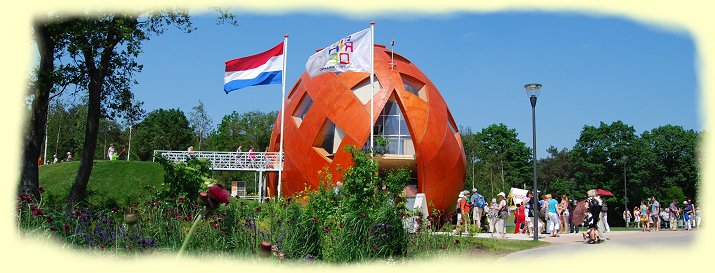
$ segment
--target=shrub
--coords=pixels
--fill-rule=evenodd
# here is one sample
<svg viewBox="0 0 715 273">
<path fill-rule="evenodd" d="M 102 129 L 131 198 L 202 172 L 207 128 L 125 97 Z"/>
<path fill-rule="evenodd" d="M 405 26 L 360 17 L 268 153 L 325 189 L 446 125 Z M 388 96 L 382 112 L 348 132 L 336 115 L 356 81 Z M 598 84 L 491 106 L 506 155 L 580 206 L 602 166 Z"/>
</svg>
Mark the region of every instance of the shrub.
<svg viewBox="0 0 715 273">
<path fill-rule="evenodd" d="M 210 177 L 211 172 L 210 167 L 210 163 L 207 159 L 194 158 L 184 161 L 173 163 L 161 157 L 157 157 L 157 159 L 164 169 L 164 184 L 167 188 L 162 191 L 162 196 L 169 198 L 187 197 L 191 200 L 196 200 L 200 191 L 206 191 L 209 184 L 216 184 L 216 181 Z"/>
</svg>

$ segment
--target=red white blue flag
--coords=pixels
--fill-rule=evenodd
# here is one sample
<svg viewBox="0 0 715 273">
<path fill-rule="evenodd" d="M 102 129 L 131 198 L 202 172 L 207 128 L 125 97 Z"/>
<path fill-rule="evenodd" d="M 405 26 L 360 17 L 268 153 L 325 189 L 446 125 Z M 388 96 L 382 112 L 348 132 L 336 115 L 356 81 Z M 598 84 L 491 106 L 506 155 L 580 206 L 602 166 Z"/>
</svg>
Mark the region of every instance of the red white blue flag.
<svg viewBox="0 0 715 273">
<path fill-rule="evenodd" d="M 259 85 L 276 84 L 282 83 L 282 75 L 284 55 L 284 43 L 282 42 L 270 50 L 258 54 L 241 58 L 235 59 L 225 62 L 224 92 L 228 93 L 231 91 L 251 86 Z"/>
</svg>

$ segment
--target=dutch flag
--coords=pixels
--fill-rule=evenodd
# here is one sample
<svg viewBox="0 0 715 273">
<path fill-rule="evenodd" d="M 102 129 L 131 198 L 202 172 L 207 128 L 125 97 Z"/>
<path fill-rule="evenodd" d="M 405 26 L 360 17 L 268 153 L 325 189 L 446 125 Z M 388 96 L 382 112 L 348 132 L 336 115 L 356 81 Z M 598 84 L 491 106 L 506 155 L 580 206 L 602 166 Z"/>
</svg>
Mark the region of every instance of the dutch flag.
<svg viewBox="0 0 715 273">
<path fill-rule="evenodd" d="M 259 54 L 231 60 L 225 62 L 224 92 L 228 93 L 231 91 L 251 86 L 259 85 L 276 84 L 282 83 L 282 75 L 284 55 L 284 43 L 282 42 L 271 49 Z"/>
</svg>

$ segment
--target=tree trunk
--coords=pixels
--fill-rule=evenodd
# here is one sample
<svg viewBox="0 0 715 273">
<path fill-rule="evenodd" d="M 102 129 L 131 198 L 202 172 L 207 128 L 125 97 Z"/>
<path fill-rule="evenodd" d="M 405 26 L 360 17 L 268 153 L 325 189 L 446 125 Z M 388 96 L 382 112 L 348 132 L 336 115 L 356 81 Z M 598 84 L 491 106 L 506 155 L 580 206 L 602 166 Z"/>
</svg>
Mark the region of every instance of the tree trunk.
<svg viewBox="0 0 715 273">
<path fill-rule="evenodd" d="M 101 104 L 100 100 L 102 89 L 102 77 L 98 71 L 94 73 L 90 72 L 91 78 L 88 88 L 89 97 L 88 100 L 88 109 L 84 143 L 81 153 L 80 166 L 75 181 L 72 186 L 69 196 L 69 201 L 72 202 L 83 199 L 86 195 L 87 184 L 92 171 L 99 126 L 99 121 L 101 113 Z"/>
<path fill-rule="evenodd" d="M 81 50 L 84 57 L 87 72 L 90 78 L 88 85 L 88 104 L 87 121 L 85 129 L 85 137 L 79 169 L 75 180 L 70 191 L 68 199 L 70 205 L 76 201 L 85 199 L 88 182 L 91 175 L 98 136 L 99 122 L 101 114 L 101 100 L 104 89 L 104 83 L 109 70 L 111 60 L 114 53 L 114 48 L 120 41 L 118 29 L 114 28 L 110 28 L 105 42 L 102 47 L 102 52 L 99 59 L 99 63 L 95 62 L 93 49 L 89 42 L 80 37 Z"/>
<path fill-rule="evenodd" d="M 47 25 L 36 21 L 34 27 L 38 49 L 40 56 L 40 64 L 38 72 L 37 86 L 34 92 L 35 97 L 32 103 L 32 112 L 28 124 L 24 138 L 24 142 L 21 177 L 18 194 L 30 194 L 36 197 L 39 196 L 38 160 L 41 151 L 40 147 L 45 135 L 45 131 L 49 101 L 49 95 L 53 85 L 52 78 L 52 74 L 54 70 L 54 55 L 55 45 Z"/>
</svg>

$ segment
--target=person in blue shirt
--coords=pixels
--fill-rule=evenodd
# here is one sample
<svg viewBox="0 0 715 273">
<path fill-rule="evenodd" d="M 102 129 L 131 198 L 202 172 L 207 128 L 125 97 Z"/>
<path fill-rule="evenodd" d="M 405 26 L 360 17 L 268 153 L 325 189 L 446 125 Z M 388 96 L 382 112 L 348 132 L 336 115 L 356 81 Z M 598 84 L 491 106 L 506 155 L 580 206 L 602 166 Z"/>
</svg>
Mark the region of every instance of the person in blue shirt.
<svg viewBox="0 0 715 273">
<path fill-rule="evenodd" d="M 560 224 L 558 215 L 559 215 L 557 208 L 559 202 L 555 199 L 553 199 L 551 194 L 546 194 L 547 210 L 547 217 L 550 221 L 549 222 L 549 231 L 551 237 L 559 237 L 558 231 L 559 231 Z"/>
<path fill-rule="evenodd" d="M 470 199 L 470 203 L 473 208 L 472 207 L 472 212 L 473 216 L 472 219 L 474 223 L 477 227 L 481 227 L 481 218 L 484 213 L 484 208 L 486 204 L 484 197 L 480 194 L 478 193 L 476 188 L 472 188 L 473 193 Z"/>
</svg>

